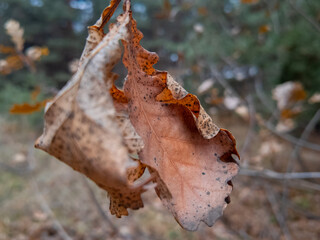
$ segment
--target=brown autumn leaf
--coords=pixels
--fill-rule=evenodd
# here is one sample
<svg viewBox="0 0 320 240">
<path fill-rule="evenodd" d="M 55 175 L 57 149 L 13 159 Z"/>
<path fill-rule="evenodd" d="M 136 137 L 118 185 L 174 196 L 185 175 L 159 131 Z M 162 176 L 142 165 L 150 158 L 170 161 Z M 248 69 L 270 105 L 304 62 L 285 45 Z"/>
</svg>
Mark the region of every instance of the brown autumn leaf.
<svg viewBox="0 0 320 240">
<path fill-rule="evenodd" d="M 106 8 L 97 23 L 89 28 L 89 35 L 76 73 L 68 83 L 47 106 L 45 117 L 45 126 L 43 135 L 36 141 L 36 146 L 54 156 L 90 178 L 99 186 L 108 191 L 110 198 L 110 212 L 120 217 L 128 214 L 127 208 L 137 209 L 143 206 L 141 195 L 145 190 L 145 184 L 151 181 L 157 182 L 156 191 L 166 207 L 171 211 L 180 225 L 189 230 L 196 230 L 201 220 L 211 227 L 230 200 L 229 195 L 232 189 L 231 179 L 238 173 L 237 154 L 234 137 L 226 130 L 217 127 L 201 106 L 197 97 L 186 92 L 169 74 L 155 70 L 152 65 L 158 61 L 158 56 L 145 50 L 139 45 L 142 35 L 136 28 L 136 24 L 131 15 L 130 1 L 125 2 L 125 13 L 117 18 L 118 22 L 110 27 L 110 32 L 106 36 L 102 29 L 111 16 L 120 0 L 112 0 L 110 6 Z M 110 71 L 121 57 L 121 48 L 118 41 L 123 39 L 124 49 L 123 63 L 129 69 L 124 93 L 112 84 L 117 76 Z M 152 176 L 137 186 L 135 181 L 142 176 L 147 166 Z M 140 161 L 134 157 L 139 153 Z"/>
<path fill-rule="evenodd" d="M 144 191 L 144 183 L 137 186 L 131 184 L 132 180 L 138 177 L 141 171 L 132 171 L 128 180 L 128 170 L 135 166 L 140 169 L 140 165 L 129 157 L 122 135 L 116 120 L 116 113 L 111 96 L 107 93 L 112 86 L 114 75 L 110 72 L 121 56 L 121 48 L 119 44 L 119 39 L 127 39 L 127 30 L 126 26 L 129 21 L 129 3 L 126 4 L 126 12 L 117 18 L 117 23 L 110 26 L 109 33 L 105 36 L 98 26 L 102 26 L 114 11 L 114 5 L 120 1 L 112 1 L 110 6 L 105 9 L 97 24 L 90 28 L 86 46 L 83 53 L 78 71 L 64 88 L 59 92 L 55 98 L 47 107 L 45 114 L 45 126 L 43 135 L 36 141 L 36 147 L 45 151 L 69 165 L 74 169 L 82 173 L 91 179 L 99 186 L 107 191 L 110 196 L 110 211 L 118 217 L 129 214 L 126 208 L 137 209 L 143 206 L 141 195 Z M 100 40 L 96 36 L 103 36 Z M 100 35 L 96 34 L 98 30 Z"/>
<path fill-rule="evenodd" d="M 149 52 L 139 45 L 143 35 L 136 27 L 136 23 L 130 14 L 130 21 L 128 25 L 129 38 L 123 42 L 124 48 L 123 62 L 128 70 L 128 75 L 124 87 L 124 93 L 128 100 L 128 110 L 131 122 L 144 143 L 144 147 L 139 153 L 140 161 L 148 166 L 150 172 L 157 176 L 156 180 L 157 184 L 156 191 L 163 203 L 172 213 L 180 225 L 187 230 L 196 230 L 202 220 L 209 226 L 212 226 L 218 217 L 220 217 L 229 200 L 229 195 L 232 189 L 231 179 L 237 174 L 239 166 L 234 159 L 238 157 L 233 136 L 227 130 L 219 129 L 205 112 L 195 96 L 186 92 L 169 74 L 155 70 L 153 66 L 158 60 L 158 56 L 154 53 Z"/>
</svg>

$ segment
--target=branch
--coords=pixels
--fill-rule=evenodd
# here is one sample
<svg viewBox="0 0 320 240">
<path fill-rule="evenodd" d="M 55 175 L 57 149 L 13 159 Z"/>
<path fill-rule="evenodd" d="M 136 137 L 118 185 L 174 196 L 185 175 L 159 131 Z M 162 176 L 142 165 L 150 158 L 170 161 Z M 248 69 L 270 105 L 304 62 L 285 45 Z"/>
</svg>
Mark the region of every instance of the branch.
<svg viewBox="0 0 320 240">
<path fill-rule="evenodd" d="M 319 144 L 315 144 L 300 138 L 300 139 L 297 138 L 289 134 L 285 133 L 281 133 L 277 131 L 273 125 L 269 122 L 264 122 L 263 124 L 269 131 L 285 140 L 301 147 L 319 152 L 320 152 L 320 146 Z M 274 108 L 272 107 L 272 103 L 267 100 L 269 99 L 265 96 L 262 84 L 260 79 L 256 79 L 255 82 L 255 93 L 256 91 L 258 97 L 261 102 L 270 112 L 274 112 Z"/>
<path fill-rule="evenodd" d="M 118 230 L 114 224 L 111 221 L 108 217 L 103 210 L 94 193 L 94 192 L 90 186 L 87 180 L 84 176 L 81 176 L 81 179 L 88 191 L 88 193 L 92 201 L 96 207 L 100 215 L 107 224 L 107 225 L 111 227 L 112 230 L 111 235 L 112 236 L 116 236 L 114 235 L 119 234 Z"/>
<path fill-rule="evenodd" d="M 288 240 L 292 239 L 287 225 L 285 217 L 281 214 L 281 211 L 279 211 L 279 207 L 278 204 L 279 200 L 276 195 L 273 191 L 271 187 L 267 184 L 268 185 L 264 185 L 266 193 L 267 198 L 271 206 L 271 208 L 276 219 L 284 235 L 284 239 Z"/>
<path fill-rule="evenodd" d="M 252 139 L 254 136 L 254 129 L 256 124 L 255 111 L 255 110 L 252 97 L 250 94 L 247 98 L 248 107 L 249 115 L 249 128 L 245 139 L 241 150 L 240 152 L 240 156 L 243 156 L 247 150 L 250 144 Z M 243 160 L 243 164 L 245 167 L 248 163 L 245 158 L 244 162 Z"/>
<path fill-rule="evenodd" d="M 41 209 L 50 217 L 53 222 L 53 224 L 57 230 L 62 240 L 72 240 L 72 239 L 64 229 L 63 227 L 55 216 L 49 205 L 45 199 L 39 188 L 38 184 L 34 175 L 30 175 L 30 183 L 35 192 L 37 197 L 40 204 Z M 28 149 L 27 161 L 29 169 L 34 170 L 35 168 L 35 162 L 34 151 L 33 142 Z"/>
<path fill-rule="evenodd" d="M 288 165 L 287 172 L 291 172 L 293 169 L 294 162 L 293 159 L 297 158 L 298 154 L 299 155 L 301 148 L 301 144 L 302 142 L 307 140 L 314 129 L 320 118 L 320 109 L 319 109 L 312 118 L 307 125 L 304 130 L 292 153 L 292 158 Z"/>
<path fill-rule="evenodd" d="M 288 179 L 286 180 L 293 179 L 305 179 L 320 178 L 320 172 L 299 172 L 285 173 L 281 173 L 266 169 L 261 171 L 251 169 L 247 168 L 241 168 L 239 174 L 241 175 L 257 177 L 273 179 L 279 180 L 283 180 Z"/>
<path fill-rule="evenodd" d="M 280 137 L 298 146 L 303 147 L 307 149 L 308 149 L 320 152 L 320 146 L 319 144 L 315 144 L 305 140 L 301 139 L 299 139 L 291 135 L 284 133 L 280 133 L 277 131 L 275 129 L 271 124 L 266 124 L 266 126 L 271 132 Z"/>
<path fill-rule="evenodd" d="M 32 185 L 37 195 L 37 197 L 39 201 L 41 209 L 52 219 L 53 223 L 53 224 L 58 231 L 61 238 L 61 239 L 66 240 L 72 240 L 72 239 L 67 233 L 64 229 L 62 225 L 60 223 L 55 217 L 54 214 L 44 198 L 38 187 L 38 185 L 36 181 L 34 180 L 31 181 Z"/>
<path fill-rule="evenodd" d="M 295 160 L 297 160 L 301 147 L 299 144 L 309 138 L 310 133 L 312 132 L 320 117 L 320 108 L 313 117 L 305 128 L 298 141 L 291 155 L 292 156 L 288 162 L 287 167 L 287 174 L 289 174 L 293 171 L 295 163 L 294 159 Z M 283 216 L 286 218 L 288 214 L 287 210 L 288 190 L 288 179 L 285 179 L 283 183 L 282 198 L 282 208 Z"/>
<path fill-rule="evenodd" d="M 314 21 L 310 18 L 301 10 L 294 4 L 292 0 L 288 0 L 290 6 L 308 22 L 314 27 L 314 29 L 320 33 L 320 26 Z"/>
</svg>

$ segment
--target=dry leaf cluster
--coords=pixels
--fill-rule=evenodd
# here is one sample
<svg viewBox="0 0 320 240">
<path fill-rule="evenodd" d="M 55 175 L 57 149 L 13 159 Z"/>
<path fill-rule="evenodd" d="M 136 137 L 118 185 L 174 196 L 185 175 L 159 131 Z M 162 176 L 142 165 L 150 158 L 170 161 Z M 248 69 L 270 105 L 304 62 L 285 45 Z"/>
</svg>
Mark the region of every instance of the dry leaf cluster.
<svg viewBox="0 0 320 240">
<path fill-rule="evenodd" d="M 282 84 L 277 85 L 272 91 L 272 95 L 273 99 L 277 102 L 277 107 L 279 111 L 280 115 L 280 120 L 276 126 L 276 130 L 280 132 L 286 132 L 290 131 L 295 128 L 295 123 L 293 119 L 296 116 L 301 113 L 303 109 L 302 105 L 307 96 L 306 92 L 304 88 L 300 82 L 289 81 Z"/>
<path fill-rule="evenodd" d="M 95 25 L 89 27 L 89 35 L 76 72 L 68 83 L 46 107 L 44 132 L 36 142 L 36 147 L 42 149 L 88 177 L 99 186 L 107 191 L 110 197 L 110 212 L 118 217 L 129 214 L 127 209 L 140 209 L 143 205 L 141 194 L 149 189 L 152 181 L 158 196 L 180 225 L 187 230 L 196 230 L 202 220 L 210 227 L 220 217 L 230 198 L 232 187 L 231 179 L 239 172 L 239 158 L 233 136 L 226 130 L 218 128 L 202 107 L 197 97 L 187 92 L 166 72 L 157 70 L 152 67 L 158 60 L 157 54 L 147 51 L 139 45 L 143 36 L 132 16 L 130 1 L 125 1 L 123 14 L 118 17 L 116 23 L 110 24 L 109 31 L 106 35 L 103 29 L 119 4 L 120 0 L 112 0 Z M 128 71 L 123 90 L 118 89 L 114 84 L 117 75 L 111 71 L 122 58 L 123 63 Z M 142 178 L 147 168 L 150 175 Z"/>
<path fill-rule="evenodd" d="M 5 75 L 9 74 L 13 72 L 21 69 L 26 65 L 30 71 L 33 72 L 35 71 L 35 62 L 40 60 L 42 56 L 47 56 L 49 53 L 49 49 L 45 47 L 34 46 L 27 48 L 25 52 L 23 50 L 25 41 L 24 38 L 24 30 L 16 20 L 10 20 L 7 21 L 4 25 L 7 34 L 11 37 L 14 47 L 0 45 L 0 53 L 9 55 L 4 59 L 0 59 L 0 74 Z M 37 86 L 35 91 L 31 93 L 31 99 L 32 103 L 14 104 L 10 109 L 10 114 L 29 114 L 38 111 L 42 110 L 48 100 L 48 99 L 41 101 L 35 101 L 40 92 L 40 88 Z"/>
<path fill-rule="evenodd" d="M 18 70 L 26 66 L 32 71 L 35 71 L 35 66 L 34 62 L 40 60 L 41 56 L 45 56 L 49 54 L 49 51 L 47 47 L 32 46 L 27 49 L 25 53 L 23 50 L 25 41 L 24 36 L 24 29 L 20 25 L 18 21 L 11 19 L 4 24 L 4 27 L 7 34 L 11 37 L 11 41 L 12 41 L 15 47 L 11 47 L 0 45 L 0 53 L 10 55 L 4 59 L 0 59 L 0 74 L 6 75 Z"/>
</svg>

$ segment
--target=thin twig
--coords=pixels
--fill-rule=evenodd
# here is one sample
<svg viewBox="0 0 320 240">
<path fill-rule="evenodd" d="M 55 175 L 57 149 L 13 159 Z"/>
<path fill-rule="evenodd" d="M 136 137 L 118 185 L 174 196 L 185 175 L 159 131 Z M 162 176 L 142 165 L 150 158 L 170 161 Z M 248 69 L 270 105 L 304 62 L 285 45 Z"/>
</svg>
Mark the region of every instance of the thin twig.
<svg viewBox="0 0 320 240">
<path fill-rule="evenodd" d="M 289 134 L 285 133 L 281 133 L 275 129 L 275 127 L 270 123 L 272 122 L 264 122 L 263 125 L 271 132 L 281 138 L 289 142 L 304 148 L 320 152 L 320 145 L 318 144 L 312 143 L 303 139 L 299 139 Z M 268 99 L 265 95 L 263 89 L 262 84 L 260 79 L 256 79 L 255 82 L 255 90 L 259 99 L 261 102 L 270 112 L 274 112 L 274 110 L 272 106 L 272 103 L 268 101 Z"/>
<path fill-rule="evenodd" d="M 39 189 L 38 183 L 33 175 L 31 175 L 31 184 L 33 189 L 36 194 L 42 210 L 50 217 L 53 222 L 54 227 L 56 228 L 61 238 L 61 239 L 66 240 L 72 240 L 72 239 L 67 233 L 64 229 L 60 222 L 56 219 L 54 214 L 49 205 L 43 196 L 43 195 Z M 29 148 L 27 158 L 27 162 L 29 166 L 29 169 L 34 170 L 35 168 L 34 148 L 32 143 Z"/>
<path fill-rule="evenodd" d="M 301 147 L 299 144 L 302 141 L 304 141 L 309 138 L 309 137 L 315 126 L 318 122 L 320 118 L 320 108 L 315 114 L 311 120 L 309 122 L 305 128 L 291 155 L 291 157 L 287 165 L 287 174 L 288 174 L 292 173 L 295 163 L 295 159 L 296 161 L 299 154 Z M 286 219 L 287 214 L 287 210 L 288 190 L 288 179 L 284 179 L 286 180 L 283 182 L 282 199 L 282 209 L 283 215 Z"/>
<path fill-rule="evenodd" d="M 245 232 L 245 230 L 241 229 L 243 230 L 238 230 L 237 228 L 233 227 L 233 225 L 228 218 L 224 215 L 221 220 L 222 222 L 229 231 L 230 229 L 230 234 L 234 235 L 235 237 L 240 238 L 246 240 L 250 240 L 252 239 L 249 234 Z"/>
<path fill-rule="evenodd" d="M 298 205 L 291 202 L 289 202 L 289 206 L 288 207 L 290 208 L 294 211 L 298 213 L 306 218 L 310 220 L 318 220 L 318 221 L 320 220 L 320 216 L 313 213 L 305 210 L 306 209 L 303 209 L 299 206 Z"/>
<path fill-rule="evenodd" d="M 288 0 L 290 6 L 308 22 L 313 26 L 315 30 L 317 30 L 320 34 L 320 26 L 308 16 L 294 4 L 292 0 Z"/>
<path fill-rule="evenodd" d="M 260 171 L 247 168 L 241 168 L 239 174 L 241 175 L 258 177 L 265 178 L 280 180 L 299 179 L 305 179 L 320 178 L 320 172 L 299 172 L 285 173 L 281 173 L 270 170 L 264 170 Z"/>
<path fill-rule="evenodd" d="M 276 181 L 283 181 L 287 176 L 288 175 L 283 176 L 283 173 L 280 173 L 268 170 L 266 171 L 259 171 L 251 169 L 241 168 L 240 171 L 239 175 L 263 179 L 265 180 Z M 293 180 L 288 182 L 289 187 L 304 190 L 308 189 L 309 190 L 320 191 L 320 185 L 306 180 L 304 180 L 301 178 L 292 178 L 290 179 Z"/>
<path fill-rule="evenodd" d="M 227 81 L 225 81 L 221 75 L 218 70 L 211 66 L 210 71 L 211 69 L 211 73 L 216 80 L 228 91 L 233 95 L 237 97 L 241 102 L 242 104 L 247 105 L 244 99 L 229 85 Z"/>
<path fill-rule="evenodd" d="M 278 208 L 279 208 L 278 203 L 279 202 L 275 194 L 271 188 L 268 184 L 264 184 L 265 189 L 267 198 L 271 206 L 271 208 L 276 219 L 283 233 L 286 240 L 290 240 L 291 239 L 291 235 L 287 226 L 285 217 L 282 215 Z"/>
<path fill-rule="evenodd" d="M 305 172 L 307 169 L 307 167 L 303 162 L 300 155 L 301 147 L 299 144 L 296 144 L 296 145 L 291 155 L 292 158 L 291 159 L 288 163 L 287 168 L 287 172 L 292 172 L 294 166 L 295 160 L 299 162 L 300 165 L 303 169 Z M 309 122 L 308 124 L 301 135 L 301 136 L 298 143 L 301 141 L 306 140 L 307 140 L 314 129 L 316 125 L 319 121 L 320 117 L 320 109 L 319 109 L 312 118 Z"/>
<path fill-rule="evenodd" d="M 102 218 L 112 230 L 111 234 L 109 235 L 114 236 L 119 233 L 118 229 L 116 227 L 109 218 L 103 210 L 103 209 L 97 199 L 94 193 L 94 192 L 89 184 L 87 180 L 84 176 L 81 176 L 81 179 L 84 184 L 84 185 L 87 189 L 89 195 L 91 199 L 99 213 Z"/>
<path fill-rule="evenodd" d="M 308 149 L 320 152 L 320 145 L 312 143 L 303 139 L 299 139 L 289 134 L 285 133 L 281 133 L 275 129 L 275 128 L 271 123 L 269 120 L 268 122 L 264 122 L 263 124 L 269 131 L 285 140 L 294 144 L 305 148 Z M 255 79 L 255 93 L 256 91 L 258 97 L 261 102 L 269 111 L 273 113 L 275 109 L 271 106 L 273 105 L 268 99 L 265 95 L 264 92 L 260 77 Z"/>
<path fill-rule="evenodd" d="M 274 126 L 270 123 L 264 123 L 264 125 L 269 131 L 287 141 L 304 148 L 315 151 L 320 152 L 320 145 L 318 144 L 312 143 L 303 139 L 299 139 L 289 134 L 285 133 L 281 133 L 276 130 Z"/>
<path fill-rule="evenodd" d="M 1 162 L 0 163 L 0 171 L 5 171 L 9 172 L 13 174 L 20 175 L 25 175 L 29 173 L 29 172 L 24 169 L 16 168 L 9 165 L 5 163 Z"/>
<path fill-rule="evenodd" d="M 270 111 L 268 112 L 273 112 L 275 108 L 274 105 L 275 104 L 271 101 L 269 101 L 269 98 L 265 95 L 262 83 L 261 77 L 257 77 L 254 82 L 255 88 L 255 92 L 257 95 L 262 104 Z"/>
<path fill-rule="evenodd" d="M 287 171 L 288 172 L 292 172 L 294 165 L 294 161 L 297 157 L 299 154 L 301 150 L 301 144 L 302 142 L 307 140 L 314 129 L 320 118 L 320 109 L 319 109 L 312 118 L 304 130 L 291 155 L 292 157 L 288 164 Z"/>
<path fill-rule="evenodd" d="M 270 18 L 273 25 L 273 28 L 276 34 L 279 34 L 280 30 L 279 29 L 280 24 L 279 23 L 279 19 L 274 17 L 273 10 L 274 6 L 271 6 L 271 4 L 269 0 L 264 0 L 264 2 L 266 5 L 270 14 Z M 276 14 L 278 13 L 276 12 L 275 12 Z"/>
<path fill-rule="evenodd" d="M 240 156 L 243 156 L 247 150 L 249 146 L 254 135 L 254 129 L 256 121 L 255 118 L 255 110 L 253 102 L 252 97 L 250 94 L 247 98 L 248 107 L 249 113 L 249 127 L 244 143 L 240 152 Z M 248 164 L 248 160 L 247 162 L 246 159 L 243 162 L 243 166 L 245 166 Z"/>
<path fill-rule="evenodd" d="M 36 181 L 32 179 L 31 183 L 33 188 L 36 193 L 42 210 L 51 218 L 56 229 L 57 229 L 60 236 L 63 240 L 72 240 L 72 239 L 67 233 L 64 229 L 62 225 L 60 223 L 55 217 L 53 212 L 47 203 L 45 199 L 39 189 L 38 185 Z"/>
</svg>

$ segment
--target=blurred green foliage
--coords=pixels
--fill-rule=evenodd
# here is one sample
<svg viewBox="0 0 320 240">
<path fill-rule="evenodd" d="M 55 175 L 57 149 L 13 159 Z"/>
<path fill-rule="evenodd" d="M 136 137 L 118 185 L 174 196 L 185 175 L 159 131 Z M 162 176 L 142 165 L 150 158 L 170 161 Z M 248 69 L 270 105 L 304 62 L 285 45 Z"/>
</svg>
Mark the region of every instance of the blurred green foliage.
<svg viewBox="0 0 320 240">
<path fill-rule="evenodd" d="M 239 89 L 244 97 L 252 88 L 253 78 L 257 77 L 261 78 L 267 90 L 267 95 L 271 96 L 271 89 L 278 84 L 287 81 L 300 81 L 306 89 L 308 95 L 320 90 L 320 70 L 319 66 L 320 50 L 320 32 L 306 20 L 305 16 L 316 24 L 320 25 L 320 1 L 313 0 L 301 1 L 260 0 L 255 4 L 242 4 L 240 0 L 199 0 L 195 1 L 187 0 L 160 0 L 156 1 L 144 0 L 132 0 L 134 16 L 145 37 L 142 41 L 142 45 L 148 49 L 157 52 L 161 58 L 157 66 L 162 69 L 171 68 L 178 68 L 188 69 L 182 77 L 186 88 L 192 91 L 200 84 L 200 81 L 213 76 L 211 72 L 212 67 L 219 70 L 224 78 Z M 30 73 L 27 68 L 5 76 L 0 76 L 0 98 L 1 102 L 0 111 L 7 112 L 12 103 L 28 101 L 30 93 L 36 86 L 46 86 L 42 89 L 61 88 L 71 75 L 68 69 L 68 63 L 81 55 L 87 33 L 86 26 L 93 24 L 109 1 L 100 0 L 2 0 L 0 4 L 0 22 L 1 32 L 4 33 L 3 24 L 9 19 L 14 19 L 20 22 L 25 31 L 25 48 L 36 45 L 49 47 L 50 54 L 42 59 L 38 64 L 36 73 Z M 0 34 L 0 44 L 11 45 L 9 38 L 6 34 Z M 52 92 L 45 90 L 42 94 L 43 98 L 52 96 Z M 5 57 L 1 54 L 0 59 Z"/>
</svg>

